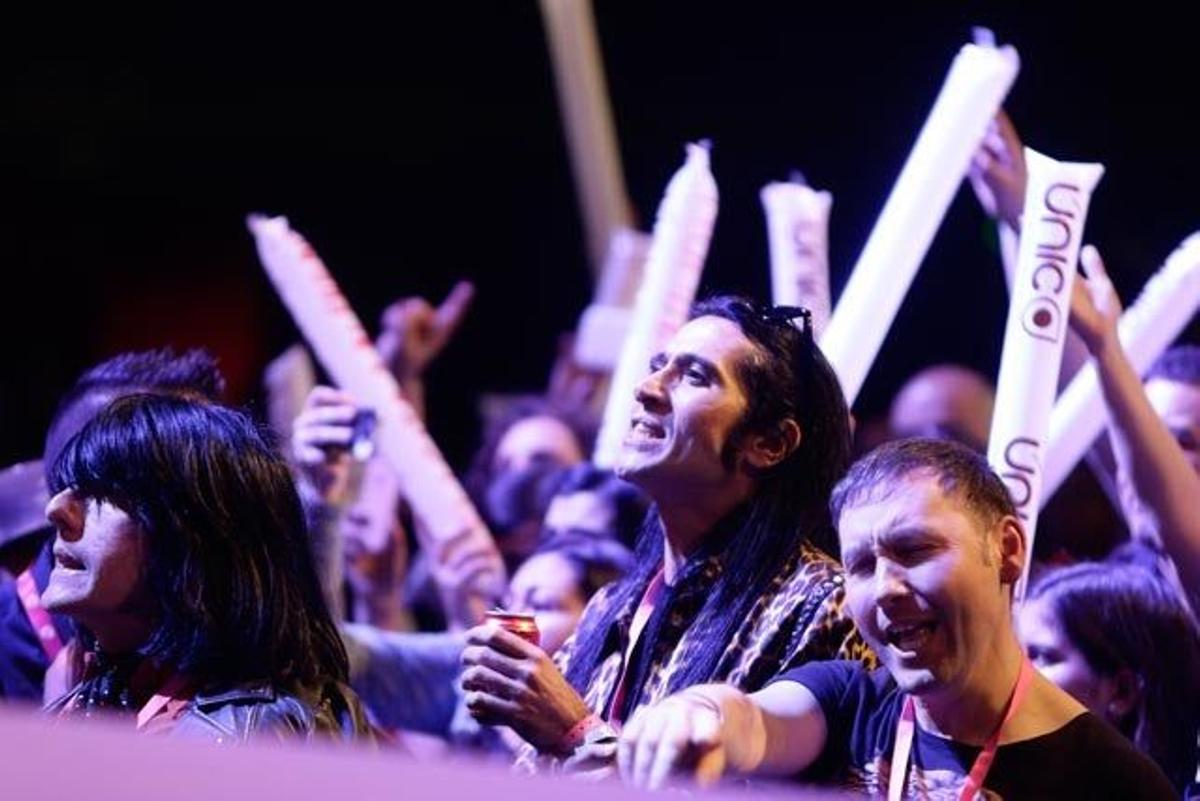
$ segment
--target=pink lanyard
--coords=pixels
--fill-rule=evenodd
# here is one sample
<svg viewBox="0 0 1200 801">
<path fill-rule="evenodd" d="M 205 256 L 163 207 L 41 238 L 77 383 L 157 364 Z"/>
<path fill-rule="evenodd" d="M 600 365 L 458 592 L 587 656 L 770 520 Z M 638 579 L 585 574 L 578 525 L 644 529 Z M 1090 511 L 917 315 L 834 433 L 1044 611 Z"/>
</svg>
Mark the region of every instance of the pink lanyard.
<svg viewBox="0 0 1200 801">
<path fill-rule="evenodd" d="M 17 577 L 16 586 L 18 597 L 47 658 L 52 664 L 63 647 L 63 644 L 55 629 L 50 615 L 41 603 L 35 580 L 31 570 L 26 570 Z"/>
<path fill-rule="evenodd" d="M 609 707 L 607 718 L 611 723 L 619 724 L 616 714 L 622 703 L 627 689 L 626 684 L 629 677 L 629 663 L 641 634 L 651 615 L 661 595 L 664 585 L 664 574 L 661 569 L 652 579 L 647 587 L 631 622 L 629 637 L 622 665 L 620 677 Z"/>
<path fill-rule="evenodd" d="M 177 673 L 172 675 L 159 691 L 150 698 L 138 712 L 136 728 L 140 730 L 146 727 L 148 723 L 166 709 L 174 716 L 190 698 L 188 687 L 189 682 L 185 676 Z"/>
<path fill-rule="evenodd" d="M 975 760 L 959 795 L 960 801 L 972 801 L 980 790 L 995 758 L 1001 732 L 1015 715 L 1033 679 L 1033 668 L 1028 658 L 1023 658 L 1016 684 L 1002 719 Z M 905 781 L 915 729 L 915 707 L 911 696 L 906 696 L 897 729 L 889 775 L 888 794 L 889 801 L 899 801 L 903 796 Z"/>
</svg>

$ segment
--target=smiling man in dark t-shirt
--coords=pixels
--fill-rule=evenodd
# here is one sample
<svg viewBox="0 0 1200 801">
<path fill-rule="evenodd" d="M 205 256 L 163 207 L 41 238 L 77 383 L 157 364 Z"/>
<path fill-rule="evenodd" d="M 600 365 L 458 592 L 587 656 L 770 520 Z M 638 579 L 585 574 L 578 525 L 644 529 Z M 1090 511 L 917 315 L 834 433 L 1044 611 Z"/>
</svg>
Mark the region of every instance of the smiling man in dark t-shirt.
<svg viewBox="0 0 1200 801">
<path fill-rule="evenodd" d="M 1012 593 L 1027 555 L 1024 533 L 1005 488 L 980 456 L 957 444 L 928 440 L 908 440 L 885 445 L 856 464 L 835 490 L 832 502 L 845 562 L 848 607 L 859 629 L 885 665 L 873 672 L 845 662 L 809 663 L 750 696 L 723 685 L 703 685 L 686 690 L 632 719 L 623 734 L 619 757 L 623 775 L 636 784 L 656 786 L 685 764 L 704 783 L 728 772 L 787 775 L 889 798 L 1090 799 L 1097 798 L 1154 799 L 1175 797 L 1170 784 L 1150 759 L 1139 753 L 1121 736 L 1030 667 L 1012 628 Z"/>
</svg>

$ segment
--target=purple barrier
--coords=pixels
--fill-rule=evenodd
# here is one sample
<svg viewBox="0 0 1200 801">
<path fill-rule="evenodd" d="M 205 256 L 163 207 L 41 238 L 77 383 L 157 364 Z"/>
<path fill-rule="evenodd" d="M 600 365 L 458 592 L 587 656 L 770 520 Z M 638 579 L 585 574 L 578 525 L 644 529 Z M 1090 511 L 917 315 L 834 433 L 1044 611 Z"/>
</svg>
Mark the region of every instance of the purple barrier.
<svg viewBox="0 0 1200 801">
<path fill-rule="evenodd" d="M 322 744 L 301 747 L 267 744 L 219 746 L 140 735 L 112 722 L 52 724 L 13 708 L 0 708 L 0 796 L 7 799 L 49 798 L 128 801 L 141 798 L 205 801 L 218 798 L 287 799 L 291 801 L 369 801 L 373 799 L 468 799 L 483 801 L 561 801 L 567 792 L 571 801 L 617 801 L 662 797 L 611 782 L 589 783 L 564 778 L 516 776 L 502 766 L 462 761 L 419 762 L 390 751 L 374 752 Z M 759 798 L 763 789 L 770 789 L 772 797 L 823 799 L 834 796 L 783 786 L 747 790 L 731 787 L 694 795 L 713 800 Z"/>
</svg>

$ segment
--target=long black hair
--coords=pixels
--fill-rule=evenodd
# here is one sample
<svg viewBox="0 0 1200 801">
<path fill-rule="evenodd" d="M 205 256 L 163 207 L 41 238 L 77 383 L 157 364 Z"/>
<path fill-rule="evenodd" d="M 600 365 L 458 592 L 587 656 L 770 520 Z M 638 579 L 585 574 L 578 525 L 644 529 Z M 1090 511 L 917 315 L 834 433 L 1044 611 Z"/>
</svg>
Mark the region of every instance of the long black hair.
<svg viewBox="0 0 1200 801">
<path fill-rule="evenodd" d="M 748 402 L 748 409 L 726 444 L 732 454 L 745 436 L 776 430 L 780 422 L 790 418 L 798 424 L 803 434 L 798 448 L 781 462 L 756 474 L 757 489 L 751 498 L 718 526 L 718 530 L 684 565 L 684 575 L 719 550 L 723 567 L 692 625 L 699 651 L 671 677 L 669 692 L 713 679 L 720 657 L 782 566 L 792 559 L 806 542 L 836 557 L 839 548 L 827 505 L 831 490 L 848 467 L 850 448 L 848 409 L 836 375 L 812 339 L 811 327 L 790 323 L 788 312 L 760 307 L 747 299 L 720 295 L 692 306 L 690 320 L 711 315 L 734 322 L 755 347 L 755 353 L 738 364 L 735 373 Z M 581 622 L 566 678 L 582 692 L 599 663 L 611 650 L 609 643 L 616 615 L 638 599 L 661 564 L 664 533 L 656 510 L 651 509 L 635 547 L 635 569 L 615 587 L 603 612 Z M 629 686 L 625 709 L 636 708 L 645 677 Z M 660 603 L 658 612 L 671 606 L 673 590 L 686 582 L 678 580 Z M 646 637 L 652 632 L 653 622 L 647 626 Z"/>
<path fill-rule="evenodd" d="M 301 505 L 286 464 L 256 426 L 242 413 L 201 400 L 152 394 L 135 394 L 116 399 L 93 418 L 67 444 L 49 473 L 52 493 L 69 488 L 86 497 L 110 502 L 130 515 L 147 535 L 147 559 L 143 576 L 156 612 L 153 632 L 139 652 L 204 682 L 270 681 L 279 686 L 318 686 L 323 680 L 347 680 L 347 658 L 337 630 L 323 600 L 310 548 Z"/>
</svg>

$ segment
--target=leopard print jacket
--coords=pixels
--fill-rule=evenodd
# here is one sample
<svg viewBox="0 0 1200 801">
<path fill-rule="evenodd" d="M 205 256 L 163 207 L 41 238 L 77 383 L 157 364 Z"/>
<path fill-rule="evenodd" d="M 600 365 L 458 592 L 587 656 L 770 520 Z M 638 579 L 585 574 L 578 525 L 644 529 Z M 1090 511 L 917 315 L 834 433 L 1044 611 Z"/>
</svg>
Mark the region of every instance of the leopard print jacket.
<svg viewBox="0 0 1200 801">
<path fill-rule="evenodd" d="M 835 659 L 859 660 L 874 668 L 877 659 L 860 637 L 845 609 L 844 578 L 840 564 L 813 546 L 806 545 L 780 569 L 723 652 L 711 680 L 728 683 L 746 692 L 755 692 L 779 674 L 809 661 Z M 640 593 L 617 613 L 610 642 L 616 646 L 594 670 L 583 695 L 586 704 L 606 722 L 589 732 L 584 743 L 566 760 L 540 755 L 530 747 L 519 752 L 516 766 L 523 771 L 566 770 L 601 775 L 614 769 L 617 722 L 607 720 L 608 709 L 624 668 L 630 628 L 640 598 Z M 656 643 L 638 707 L 653 704 L 668 696 L 672 676 L 692 658 L 699 646 L 691 627 L 722 567 L 716 555 L 679 578 L 686 583 L 675 595 Z M 580 629 L 589 618 L 602 614 L 613 601 L 613 584 L 597 592 L 585 610 Z M 565 675 L 574 649 L 574 637 L 558 651 L 554 659 Z"/>
</svg>

